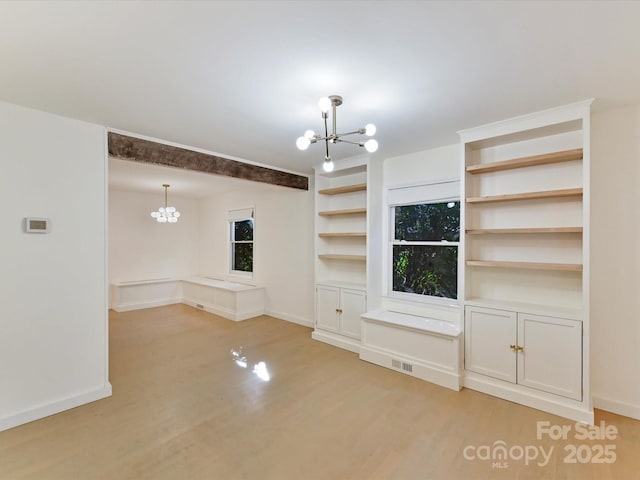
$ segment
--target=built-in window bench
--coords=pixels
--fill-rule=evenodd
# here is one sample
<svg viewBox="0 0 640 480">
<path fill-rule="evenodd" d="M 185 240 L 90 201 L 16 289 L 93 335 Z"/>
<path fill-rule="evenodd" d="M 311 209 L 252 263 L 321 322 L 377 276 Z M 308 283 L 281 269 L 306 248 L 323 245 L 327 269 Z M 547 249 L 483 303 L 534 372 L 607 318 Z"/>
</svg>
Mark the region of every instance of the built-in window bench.
<svg viewBox="0 0 640 480">
<path fill-rule="evenodd" d="M 180 303 L 182 298 L 182 293 L 181 280 L 177 278 L 160 278 L 158 279 L 152 279 L 120 282 L 111 284 L 110 289 L 110 307 L 116 311 L 121 312 Z"/>
<path fill-rule="evenodd" d="M 455 390 L 460 390 L 462 386 L 461 366 L 462 360 L 461 329 L 451 322 L 391 311 L 378 310 L 362 314 L 362 335 L 360 353 L 360 359 L 385 367 Z"/>
<path fill-rule="evenodd" d="M 232 320 L 239 321 L 255 317 L 264 314 L 264 287 L 254 286 L 222 280 L 203 277 L 191 277 L 183 280 L 182 286 L 183 290 L 182 303 L 196 307 Z"/>
<path fill-rule="evenodd" d="M 111 308 L 118 312 L 147 308 L 178 303 L 183 303 L 235 321 L 240 321 L 264 314 L 264 288 L 260 287 L 205 277 L 195 276 L 181 279 L 172 278 L 144 280 L 115 283 L 111 285 Z"/>
</svg>

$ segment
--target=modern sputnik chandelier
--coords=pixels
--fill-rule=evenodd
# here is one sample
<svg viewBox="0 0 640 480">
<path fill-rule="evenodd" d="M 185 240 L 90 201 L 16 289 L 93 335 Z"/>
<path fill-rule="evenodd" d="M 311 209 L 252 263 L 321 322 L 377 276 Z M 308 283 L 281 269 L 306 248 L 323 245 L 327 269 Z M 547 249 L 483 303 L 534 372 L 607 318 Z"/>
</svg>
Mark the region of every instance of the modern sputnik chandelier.
<svg viewBox="0 0 640 480">
<path fill-rule="evenodd" d="M 329 153 L 329 143 L 333 143 L 344 142 L 363 147 L 370 153 L 377 151 L 378 147 L 378 142 L 374 139 L 370 139 L 366 141 L 355 142 L 343 139 L 343 136 L 358 134 L 362 135 L 373 136 L 376 132 L 376 127 L 372 124 L 367 124 L 366 126 L 355 131 L 344 133 L 337 133 L 336 128 L 336 108 L 341 105 L 343 100 L 341 96 L 335 95 L 320 98 L 318 105 L 321 111 L 324 122 L 324 136 L 317 134 L 312 130 L 307 130 L 304 135 L 298 138 L 296 142 L 297 147 L 301 150 L 306 150 L 310 144 L 325 140 L 325 157 L 323 167 L 324 171 L 329 172 L 333 171 L 334 165 Z M 332 112 L 332 134 L 328 130 L 328 113 L 331 108 Z"/>
<path fill-rule="evenodd" d="M 168 197 L 168 192 L 169 184 L 163 184 L 165 191 L 165 200 L 164 207 L 160 207 L 157 211 L 151 212 L 151 216 L 156 219 L 160 223 L 176 223 L 181 213 L 177 211 L 175 207 L 169 206 L 167 201 Z"/>
</svg>

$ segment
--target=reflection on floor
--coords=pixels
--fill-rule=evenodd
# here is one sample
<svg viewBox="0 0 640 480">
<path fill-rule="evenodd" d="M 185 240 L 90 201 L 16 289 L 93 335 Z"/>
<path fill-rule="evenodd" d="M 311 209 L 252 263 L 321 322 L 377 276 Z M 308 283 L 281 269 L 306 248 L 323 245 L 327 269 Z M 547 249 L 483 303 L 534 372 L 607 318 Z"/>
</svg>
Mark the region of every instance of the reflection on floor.
<svg viewBox="0 0 640 480">
<path fill-rule="evenodd" d="M 497 478 L 504 479 L 640 479 L 640 422 L 597 410 L 595 423 L 617 428 L 615 439 L 580 439 L 574 422 L 469 390 L 455 392 L 359 360 L 357 355 L 310 339 L 311 329 L 265 316 L 237 323 L 182 305 L 170 306 L 110 315 L 110 378 L 114 389 L 112 397 L 0 433 L 0 479 L 72 480 L 111 479 L 225 479 L 333 479 L 456 480 Z M 553 440 L 551 432 L 567 430 L 567 439 Z M 535 448 L 539 457 L 530 460 Z"/>
<path fill-rule="evenodd" d="M 242 368 L 248 368 L 247 357 L 243 353 L 243 347 L 241 346 L 236 349 L 232 348 L 231 350 L 232 358 L 236 364 Z M 261 361 L 254 365 L 252 372 L 260 379 L 267 382 L 271 379 L 265 362 Z"/>
</svg>

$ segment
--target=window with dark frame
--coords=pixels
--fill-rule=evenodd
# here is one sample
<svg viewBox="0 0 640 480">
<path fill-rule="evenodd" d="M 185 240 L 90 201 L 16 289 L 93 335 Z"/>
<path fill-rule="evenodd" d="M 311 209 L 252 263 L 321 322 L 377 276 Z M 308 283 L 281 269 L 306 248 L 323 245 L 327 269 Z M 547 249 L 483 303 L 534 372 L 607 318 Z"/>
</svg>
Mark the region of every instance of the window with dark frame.
<svg viewBox="0 0 640 480">
<path fill-rule="evenodd" d="M 230 222 L 231 264 L 231 270 L 235 272 L 253 272 L 253 244 L 254 222 L 252 218 L 240 220 L 233 220 Z"/>
<path fill-rule="evenodd" d="M 392 247 L 392 292 L 444 298 L 457 299 L 458 295 L 457 286 L 458 248 L 460 236 L 460 202 L 455 200 L 433 203 L 426 203 L 396 206 L 391 209 L 393 230 Z"/>
</svg>

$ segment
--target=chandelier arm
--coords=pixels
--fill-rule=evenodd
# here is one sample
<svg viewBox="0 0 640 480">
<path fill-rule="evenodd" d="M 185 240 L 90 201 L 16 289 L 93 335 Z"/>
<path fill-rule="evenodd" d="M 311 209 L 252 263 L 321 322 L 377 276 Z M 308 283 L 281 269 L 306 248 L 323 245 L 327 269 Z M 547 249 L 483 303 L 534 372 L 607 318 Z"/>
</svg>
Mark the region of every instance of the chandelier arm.
<svg viewBox="0 0 640 480">
<path fill-rule="evenodd" d="M 355 142 L 347 140 L 344 140 L 340 138 L 338 138 L 334 141 L 337 143 L 338 142 L 347 143 L 359 146 L 361 147 L 365 145 L 361 142 Z"/>
<path fill-rule="evenodd" d="M 350 132 L 342 133 L 340 133 L 334 134 L 338 137 L 350 135 L 359 134 L 364 134 L 364 129 L 358 129 L 358 130 Z"/>
</svg>

